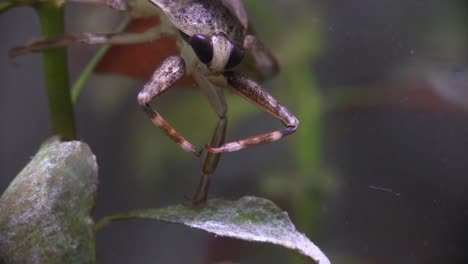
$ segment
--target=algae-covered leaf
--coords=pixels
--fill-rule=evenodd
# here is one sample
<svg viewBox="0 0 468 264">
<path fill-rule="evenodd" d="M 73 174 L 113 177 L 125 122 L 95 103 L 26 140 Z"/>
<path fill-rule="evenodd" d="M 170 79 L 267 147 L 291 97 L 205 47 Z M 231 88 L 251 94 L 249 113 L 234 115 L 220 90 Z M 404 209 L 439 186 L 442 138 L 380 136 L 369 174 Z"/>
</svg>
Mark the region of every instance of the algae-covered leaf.
<svg viewBox="0 0 468 264">
<path fill-rule="evenodd" d="M 251 241 L 264 242 L 275 244 L 291 249 L 311 259 L 320 264 L 326 264 L 330 263 L 327 257 L 304 235 L 296 230 L 294 226 L 291 222 L 286 212 L 283 211 L 271 201 L 262 198 L 252 197 L 244 197 L 237 201 L 228 201 L 216 199 L 210 201 L 203 207 L 193 207 L 182 205 L 177 205 L 159 209 L 154 209 L 134 211 L 128 213 L 106 217 L 97 223 L 96 229 L 100 229 L 111 222 L 121 220 L 132 219 L 134 218 L 156 220 L 187 225 L 188 226 L 204 230 L 218 235 Z"/>
<path fill-rule="evenodd" d="M 95 244 L 92 219 L 89 214 L 94 204 L 94 199 L 97 188 L 97 166 L 95 158 L 90 149 L 86 144 L 79 142 L 59 142 L 55 140 L 43 145 L 37 154 L 12 182 L 0 198 L 0 263 L 95 263 Z"/>
</svg>

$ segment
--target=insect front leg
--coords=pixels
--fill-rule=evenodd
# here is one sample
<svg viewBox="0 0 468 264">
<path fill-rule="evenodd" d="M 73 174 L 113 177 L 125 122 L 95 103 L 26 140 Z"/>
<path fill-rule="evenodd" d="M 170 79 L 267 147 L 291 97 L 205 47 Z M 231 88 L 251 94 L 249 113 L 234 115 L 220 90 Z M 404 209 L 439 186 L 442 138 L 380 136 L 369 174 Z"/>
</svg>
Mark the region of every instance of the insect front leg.
<svg viewBox="0 0 468 264">
<path fill-rule="evenodd" d="M 244 39 L 244 48 L 251 51 L 253 57 L 256 65 L 262 75 L 263 78 L 268 79 L 276 75 L 279 71 L 279 66 L 277 61 L 268 48 L 255 36 L 248 34 Z"/>
<path fill-rule="evenodd" d="M 163 36 L 172 34 L 164 27 L 153 27 L 143 32 L 137 33 L 121 33 L 99 34 L 89 33 L 73 34 L 44 38 L 34 39 L 25 45 L 12 48 L 9 52 L 10 59 L 11 58 L 28 53 L 35 52 L 40 52 L 47 49 L 64 47 L 75 44 L 84 44 L 88 45 L 105 44 L 131 44 L 142 43 L 157 39 Z"/>
<path fill-rule="evenodd" d="M 201 155 L 201 151 L 196 150 L 194 146 L 177 132 L 169 123 L 165 121 L 159 113 L 149 105 L 151 100 L 159 95 L 169 88 L 179 79 L 186 75 L 186 66 L 184 61 L 181 57 L 173 56 L 165 60 L 154 73 L 149 82 L 145 84 L 143 89 L 138 95 L 138 101 L 143 110 L 145 111 L 153 123 L 163 131 L 166 135 L 180 146 L 184 150 L 193 154 L 198 157 Z"/>
<path fill-rule="evenodd" d="M 218 116 L 218 122 L 213 132 L 212 138 L 209 147 L 218 147 L 224 144 L 226 133 L 227 121 L 227 105 L 222 90 L 211 83 L 201 74 L 196 71 L 192 75 L 195 81 L 208 99 L 212 108 Z M 192 203 L 195 205 L 202 204 L 206 202 L 212 175 L 216 169 L 220 159 L 221 155 L 220 153 L 216 153 L 206 152 L 203 162 L 202 171 L 196 191 L 192 199 Z"/>
<path fill-rule="evenodd" d="M 299 124 L 298 119 L 283 106 L 272 96 L 254 81 L 239 73 L 233 71 L 229 71 L 224 73 L 229 86 L 234 92 L 248 100 L 282 121 L 286 128 L 242 139 L 238 141 L 230 142 L 216 148 L 209 147 L 208 151 L 212 153 L 233 152 L 245 148 L 261 144 L 264 144 L 276 141 L 296 131 Z"/>
</svg>

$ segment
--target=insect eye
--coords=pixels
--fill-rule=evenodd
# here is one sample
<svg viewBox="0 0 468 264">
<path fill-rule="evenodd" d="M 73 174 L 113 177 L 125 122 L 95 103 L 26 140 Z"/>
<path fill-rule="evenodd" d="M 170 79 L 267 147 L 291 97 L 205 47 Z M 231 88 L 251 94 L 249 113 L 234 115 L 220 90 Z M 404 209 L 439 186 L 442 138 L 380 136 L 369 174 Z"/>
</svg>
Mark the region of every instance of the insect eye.
<svg viewBox="0 0 468 264">
<path fill-rule="evenodd" d="M 211 40 L 212 39 L 208 37 L 203 35 L 198 34 L 193 36 L 190 39 L 190 44 L 195 53 L 202 63 L 207 64 L 211 62 L 213 58 L 213 45 Z"/>
<path fill-rule="evenodd" d="M 231 49 L 228 61 L 225 67 L 227 69 L 232 68 L 238 65 L 242 60 L 244 56 L 245 52 L 244 48 L 240 46 L 234 44 Z"/>
</svg>

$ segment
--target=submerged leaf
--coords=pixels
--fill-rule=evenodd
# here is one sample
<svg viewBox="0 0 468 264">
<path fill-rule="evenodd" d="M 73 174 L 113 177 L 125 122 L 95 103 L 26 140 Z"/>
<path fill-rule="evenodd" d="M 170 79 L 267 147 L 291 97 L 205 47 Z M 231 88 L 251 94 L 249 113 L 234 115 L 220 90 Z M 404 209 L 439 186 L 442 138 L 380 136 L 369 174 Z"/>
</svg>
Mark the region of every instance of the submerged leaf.
<svg viewBox="0 0 468 264">
<path fill-rule="evenodd" d="M 36 155 L 14 180 L 0 198 L 0 263 L 95 263 L 95 244 L 92 219 L 89 214 L 94 204 L 94 199 L 97 188 L 97 166 L 95 158 L 90 149 L 86 144 L 79 142 L 59 142 L 55 141 L 44 145 Z"/>
<path fill-rule="evenodd" d="M 134 211 L 124 214 L 107 217 L 98 222 L 96 226 L 98 230 L 113 221 L 123 220 L 137 218 L 163 221 L 173 223 L 183 224 L 192 227 L 201 229 L 219 235 L 251 241 L 264 242 L 275 244 L 291 249 L 299 253 L 312 259 L 320 264 L 326 264 L 330 263 L 327 257 L 304 235 L 296 230 L 294 226 L 291 222 L 286 212 L 283 211 L 271 201 L 262 198 L 252 197 L 244 197 L 237 201 L 211 200 L 203 207 L 191 207 L 183 205 L 172 206 L 165 208 Z"/>
</svg>

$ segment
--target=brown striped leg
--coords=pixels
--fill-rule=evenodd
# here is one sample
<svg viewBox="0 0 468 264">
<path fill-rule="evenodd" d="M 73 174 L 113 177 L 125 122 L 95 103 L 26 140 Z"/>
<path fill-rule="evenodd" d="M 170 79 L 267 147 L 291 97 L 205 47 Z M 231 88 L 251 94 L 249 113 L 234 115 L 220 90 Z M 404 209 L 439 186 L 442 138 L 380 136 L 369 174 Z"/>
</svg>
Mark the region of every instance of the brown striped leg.
<svg viewBox="0 0 468 264">
<path fill-rule="evenodd" d="M 157 39 L 165 35 L 170 34 L 164 27 L 154 27 L 140 33 L 131 33 L 99 34 L 89 33 L 73 34 L 43 38 L 34 39 L 25 45 L 14 47 L 9 52 L 10 59 L 11 58 L 28 53 L 35 52 L 40 52 L 47 49 L 65 47 L 74 44 L 84 44 L 88 45 L 105 44 L 131 44 L 142 43 Z"/>
<path fill-rule="evenodd" d="M 70 2 L 86 4 L 93 4 L 106 6 L 113 9 L 120 11 L 130 11 L 129 8 L 135 5 L 137 0 L 65 0 L 64 2 Z M 25 4 L 32 5 L 47 2 L 56 2 L 53 0 L 32 0 L 30 1 L 24 1 Z M 62 4 L 62 1 L 61 2 L 58 4 Z"/>
<path fill-rule="evenodd" d="M 223 91 L 211 83 L 207 81 L 205 77 L 196 71 L 194 71 L 193 76 L 197 84 L 207 97 L 213 110 L 215 111 L 219 118 L 216 128 L 214 129 L 211 141 L 209 145 L 211 147 L 218 147 L 224 144 L 227 124 L 227 107 L 224 96 Z M 202 171 L 196 191 L 192 199 L 192 204 L 196 205 L 205 203 L 207 199 L 211 178 L 219 162 L 221 155 L 220 153 L 217 154 L 206 152 L 203 162 Z"/>
<path fill-rule="evenodd" d="M 120 0 L 68 0 L 68 2 L 82 3 L 87 4 L 91 4 L 104 5 L 116 10 L 123 11 L 130 11 L 129 4 L 132 4 L 136 1 Z"/>
<path fill-rule="evenodd" d="M 292 133 L 297 129 L 299 122 L 297 118 L 292 114 L 273 97 L 255 82 L 239 73 L 231 71 L 229 71 L 224 74 L 230 87 L 234 92 L 255 104 L 270 114 L 281 120 L 286 127 L 286 128 L 250 137 L 236 141 L 227 143 L 215 148 L 209 147 L 207 150 L 212 153 L 233 152 L 245 148 L 261 144 L 264 144 L 276 141 Z"/>
<path fill-rule="evenodd" d="M 156 97 L 172 86 L 177 80 L 186 75 L 186 68 L 184 60 L 180 57 L 176 56 L 172 56 L 165 60 L 154 73 L 149 82 L 145 84 L 145 85 L 138 95 L 138 101 L 140 105 L 150 118 L 153 123 L 157 126 L 170 138 L 175 142 L 184 150 L 193 154 L 198 157 L 201 155 L 201 151 L 197 151 L 192 144 L 183 137 L 168 123 L 162 118 L 158 112 L 149 105 L 149 102 Z"/>
</svg>

